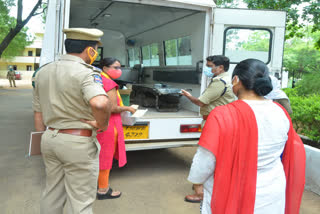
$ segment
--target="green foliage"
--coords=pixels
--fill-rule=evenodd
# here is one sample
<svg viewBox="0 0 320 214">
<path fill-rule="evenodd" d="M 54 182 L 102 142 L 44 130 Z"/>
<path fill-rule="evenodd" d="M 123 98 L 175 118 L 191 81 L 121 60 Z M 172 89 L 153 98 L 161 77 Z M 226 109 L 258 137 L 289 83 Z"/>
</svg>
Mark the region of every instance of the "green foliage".
<svg viewBox="0 0 320 214">
<path fill-rule="evenodd" d="M 10 43 L 9 45 L 3 53 L 1 57 L 6 58 L 11 58 L 15 56 L 21 55 L 26 46 L 32 44 L 33 40 L 33 38 L 29 35 L 27 33 L 28 28 L 26 27 L 22 29 Z M 1 40 L 7 35 L 3 35 L 2 31 L 0 34 L 0 40 Z M 10 24 L 15 22 L 15 19 L 11 17 L 10 18 Z M 4 31 L 7 32 L 9 31 Z"/>
<path fill-rule="evenodd" d="M 295 80 L 297 78 L 302 78 L 303 74 L 310 73 L 320 71 L 320 52 L 314 48 L 314 43 L 320 36 L 320 32 L 311 33 L 311 28 L 305 28 L 304 30 L 305 38 L 302 39 L 298 38 L 294 38 L 286 41 L 285 45 L 284 54 L 284 66 L 292 77 L 294 73 Z"/>
<path fill-rule="evenodd" d="M 242 47 L 244 50 L 253 51 L 263 51 L 267 52 L 269 51 L 270 33 L 267 31 L 266 31 L 259 30 L 255 31 L 251 34 L 250 35 L 246 43 L 243 44 Z"/>
<path fill-rule="evenodd" d="M 215 4 L 216 2 L 217 7 L 232 8 L 238 7 L 237 6 L 239 2 L 239 0 L 214 0 Z"/>
<path fill-rule="evenodd" d="M 166 57 L 170 58 L 171 57 L 176 57 L 177 55 L 177 46 L 176 41 L 177 43 L 176 39 L 171 40 L 165 41 Z"/>
<path fill-rule="evenodd" d="M 319 85 L 320 79 L 320 71 L 316 72 L 315 72 L 304 75 L 302 79 L 297 83 L 297 87 L 295 88 L 294 92 L 296 96 L 307 96 L 316 95 L 320 95 L 320 83 Z"/>
<path fill-rule="evenodd" d="M 320 140 L 320 68 L 320 52 L 314 49 L 310 44 L 313 44 L 312 39 L 317 36 L 314 32 L 304 40 L 296 38 L 287 42 L 290 46 L 285 48 L 284 63 L 286 67 L 286 70 L 293 71 L 303 74 L 294 89 L 286 89 L 285 91 L 290 100 L 293 113 L 291 116 L 298 132 L 316 141 Z M 319 32 L 315 33 L 319 35 Z M 296 73 L 294 77 L 297 77 Z"/>
<path fill-rule="evenodd" d="M 28 28 L 27 29 L 26 27 L 21 30 L 11 42 L 7 48 L 6 48 L 1 57 L 6 58 L 11 58 L 15 56 L 21 55 L 21 54 L 25 47 L 31 44 L 33 40 L 31 36 L 27 34 Z M 4 41 L 3 40 L 6 36 L 10 30 L 16 26 L 16 18 L 12 17 L 10 17 L 9 12 L 10 8 L 15 5 L 13 0 L 0 0 L 0 41 Z"/>
<path fill-rule="evenodd" d="M 158 58 L 159 53 L 158 46 L 157 44 L 154 44 L 150 46 L 151 50 L 151 58 Z"/>
<path fill-rule="evenodd" d="M 287 11 L 287 27 L 286 25 L 287 32 L 286 37 L 287 39 L 295 37 L 301 38 L 305 36 L 303 32 L 304 27 L 306 22 L 313 23 L 312 32 L 320 32 L 320 0 L 244 0 L 244 2 L 248 4 L 248 8 L 255 9 L 269 9 L 282 10 Z M 315 47 L 319 49 L 320 47 L 320 37 L 316 42 Z M 298 7 L 303 7 L 303 13 L 300 15 L 298 12 Z M 304 22 L 299 21 L 303 20 Z"/>
<path fill-rule="evenodd" d="M 293 112 L 291 116 L 293 122 L 298 133 L 302 134 L 306 136 L 315 141 L 320 141 L 320 94 L 314 94 L 307 96 L 299 96 L 299 90 L 301 90 L 301 86 L 293 89 L 286 89 L 285 91 L 289 98 Z"/>
<path fill-rule="evenodd" d="M 232 49 L 232 47 L 230 47 L 230 43 L 231 44 L 235 43 L 234 45 L 235 45 L 235 49 L 237 50 L 241 48 L 242 42 L 238 40 L 240 40 L 239 33 L 240 29 L 228 29 L 226 32 L 226 45 L 227 49 Z M 239 42 L 234 43 L 236 42 L 234 41 L 238 41 Z"/>
<path fill-rule="evenodd" d="M 42 11 L 43 11 L 42 17 L 42 21 L 45 25 L 47 16 L 48 8 L 48 0 L 44 0 L 42 5 L 41 6 Z"/>
</svg>

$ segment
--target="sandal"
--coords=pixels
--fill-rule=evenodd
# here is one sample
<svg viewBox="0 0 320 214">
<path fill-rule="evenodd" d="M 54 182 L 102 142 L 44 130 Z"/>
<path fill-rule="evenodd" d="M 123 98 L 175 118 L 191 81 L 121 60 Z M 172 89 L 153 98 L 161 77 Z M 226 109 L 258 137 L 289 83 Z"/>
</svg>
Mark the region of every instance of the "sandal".
<svg viewBox="0 0 320 214">
<path fill-rule="evenodd" d="M 111 199 L 119 198 L 121 196 L 121 192 L 119 195 L 114 196 L 112 195 L 113 191 L 110 187 L 109 189 L 105 194 L 97 193 L 97 198 L 98 200 Z"/>
<path fill-rule="evenodd" d="M 200 203 L 203 199 L 203 192 L 202 194 L 198 194 L 188 195 L 185 197 L 185 201 L 187 202 L 194 203 Z"/>
</svg>

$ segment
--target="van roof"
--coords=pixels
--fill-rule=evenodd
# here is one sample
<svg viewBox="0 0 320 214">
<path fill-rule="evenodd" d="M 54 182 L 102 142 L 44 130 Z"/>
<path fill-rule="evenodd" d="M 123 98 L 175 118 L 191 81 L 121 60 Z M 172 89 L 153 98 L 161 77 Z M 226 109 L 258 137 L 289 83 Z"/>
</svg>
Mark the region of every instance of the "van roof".
<svg viewBox="0 0 320 214">
<path fill-rule="evenodd" d="M 69 27 L 77 27 L 88 28 L 92 27 L 104 30 L 109 30 L 121 33 L 125 38 L 131 38 L 146 31 L 183 18 L 197 13 L 204 12 L 208 5 L 214 5 L 213 0 L 166 0 L 140 1 L 142 2 L 137 4 L 138 0 L 133 0 L 129 1 L 125 0 L 109 1 L 95 1 L 89 2 L 86 0 L 71 0 L 70 20 Z"/>
<path fill-rule="evenodd" d="M 174 2 L 187 4 L 194 5 L 209 7 L 214 7 L 216 6 L 213 0 L 166 0 L 164 1 L 169 1 Z"/>
</svg>

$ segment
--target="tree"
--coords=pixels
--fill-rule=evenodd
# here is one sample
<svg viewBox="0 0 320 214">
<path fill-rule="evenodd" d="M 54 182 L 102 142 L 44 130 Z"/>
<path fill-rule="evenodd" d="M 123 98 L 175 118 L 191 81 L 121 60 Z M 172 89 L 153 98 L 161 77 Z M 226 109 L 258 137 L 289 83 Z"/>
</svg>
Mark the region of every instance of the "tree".
<svg viewBox="0 0 320 214">
<path fill-rule="evenodd" d="M 240 50 L 249 51 L 268 52 L 269 50 L 270 38 L 270 34 L 268 31 L 264 30 L 260 30 L 240 29 L 229 29 L 226 33 L 226 47 L 227 49 Z"/>
<path fill-rule="evenodd" d="M 248 8 L 255 9 L 267 9 L 282 10 L 287 11 L 287 20 L 286 31 L 287 29 L 286 39 L 296 37 L 300 37 L 300 38 L 304 37 L 304 27 L 307 25 L 304 23 L 313 23 L 312 32 L 320 31 L 320 0 L 243 0 L 248 6 Z M 320 37 L 315 43 L 316 48 L 320 49 Z M 303 11 L 301 15 L 298 12 L 298 7 L 302 7 Z M 300 20 L 305 21 L 301 22 Z"/>
<path fill-rule="evenodd" d="M 217 6 L 218 7 L 234 8 L 237 7 L 240 0 L 213 0 Z"/>
<path fill-rule="evenodd" d="M 9 58 L 18 55 L 24 50 L 25 46 L 29 45 L 32 41 L 32 37 L 31 39 L 27 34 L 27 29 L 25 26 L 20 32 L 11 42 L 8 47 L 9 48 L 6 48 L 2 55 L 2 58 Z M 0 40 L 2 40 L 7 34 L 10 30 L 12 28 L 15 26 L 16 20 L 15 18 L 9 16 L 9 9 L 12 2 L 6 2 L 0 1 Z"/>
<path fill-rule="evenodd" d="M 287 40 L 285 44 L 284 55 L 284 66 L 291 76 L 295 75 L 295 78 L 302 78 L 303 75 L 309 73 L 320 73 L 320 52 L 314 48 L 314 41 L 320 39 L 320 32 L 316 32 L 312 33 L 312 26 L 311 29 L 305 27 L 303 32 L 305 35 L 304 39 L 299 38 L 295 38 Z"/>
<path fill-rule="evenodd" d="M 262 30 L 258 30 L 249 35 L 247 42 L 245 42 L 242 46 L 243 49 L 249 51 L 257 51 L 268 52 L 269 50 L 270 34 L 268 31 Z"/>
<path fill-rule="evenodd" d="M 42 7 L 43 0 L 38 0 L 37 2 L 25 20 L 22 19 L 23 5 L 23 0 L 17 0 L 17 18 L 9 17 L 9 8 L 14 6 L 14 0 L 0 0 L 0 14 L 1 12 L 0 18 L 1 28 L 0 37 L 2 41 L 0 45 L 0 57 L 5 53 L 6 56 L 14 56 L 16 52 L 15 48 L 17 47 L 12 44 L 18 44 L 19 50 L 22 46 L 24 48 L 31 41 L 29 40 L 26 33 L 28 29 L 24 27 L 30 20 L 34 16 L 41 14 L 42 12 L 37 11 Z M 8 51 L 5 50 L 9 47 Z M 26 41 L 23 41 L 23 37 L 24 39 Z"/>
<path fill-rule="evenodd" d="M 239 34 L 239 29 L 228 29 L 226 33 L 226 45 L 227 49 L 232 49 L 232 45 L 230 48 L 230 44 L 232 44 L 236 41 L 240 39 Z M 238 42 L 236 43 L 235 44 L 235 48 L 236 50 L 240 48 L 242 44 L 242 42 Z"/>
</svg>

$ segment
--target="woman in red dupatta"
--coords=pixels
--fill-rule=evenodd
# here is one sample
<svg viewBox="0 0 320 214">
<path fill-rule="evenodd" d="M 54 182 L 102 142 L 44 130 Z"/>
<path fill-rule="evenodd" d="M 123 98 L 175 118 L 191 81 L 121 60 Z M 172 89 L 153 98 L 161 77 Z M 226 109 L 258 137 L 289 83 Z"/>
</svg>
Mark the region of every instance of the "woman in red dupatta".
<svg viewBox="0 0 320 214">
<path fill-rule="evenodd" d="M 101 149 L 99 157 L 99 164 L 100 172 L 99 170 L 98 189 L 97 196 L 98 200 L 117 198 L 121 196 L 121 192 L 117 191 L 113 191 L 109 186 L 109 176 L 113 161 L 114 158 L 118 159 L 119 167 L 123 167 L 127 162 L 126 158 L 126 154 L 123 130 L 122 125 L 121 117 L 120 113 L 124 111 L 129 111 L 133 114 L 136 110 L 131 107 L 124 106 L 118 90 L 118 85 L 111 79 L 118 79 L 121 75 L 121 66 L 120 61 L 114 58 L 103 58 L 100 64 L 102 71 L 101 75 L 104 89 L 109 97 L 113 105 L 109 121 L 109 125 L 107 130 L 101 133 L 97 133 L 97 138 L 101 146 Z"/>
<path fill-rule="evenodd" d="M 268 68 L 263 62 L 253 59 L 241 61 L 236 67 L 232 76 L 233 91 L 239 100 L 224 106 L 217 107 L 210 113 L 201 135 L 198 150 L 193 160 L 188 180 L 196 184 L 204 183 L 204 187 L 209 195 L 205 192 L 202 210 L 202 214 L 249 214 L 254 213 L 265 214 L 269 213 L 278 214 L 298 214 L 304 188 L 305 178 L 305 151 L 301 140 L 294 130 L 288 113 L 280 106 L 270 100 L 265 100 L 263 96 L 267 94 L 273 89 L 268 74 Z"/>
</svg>

